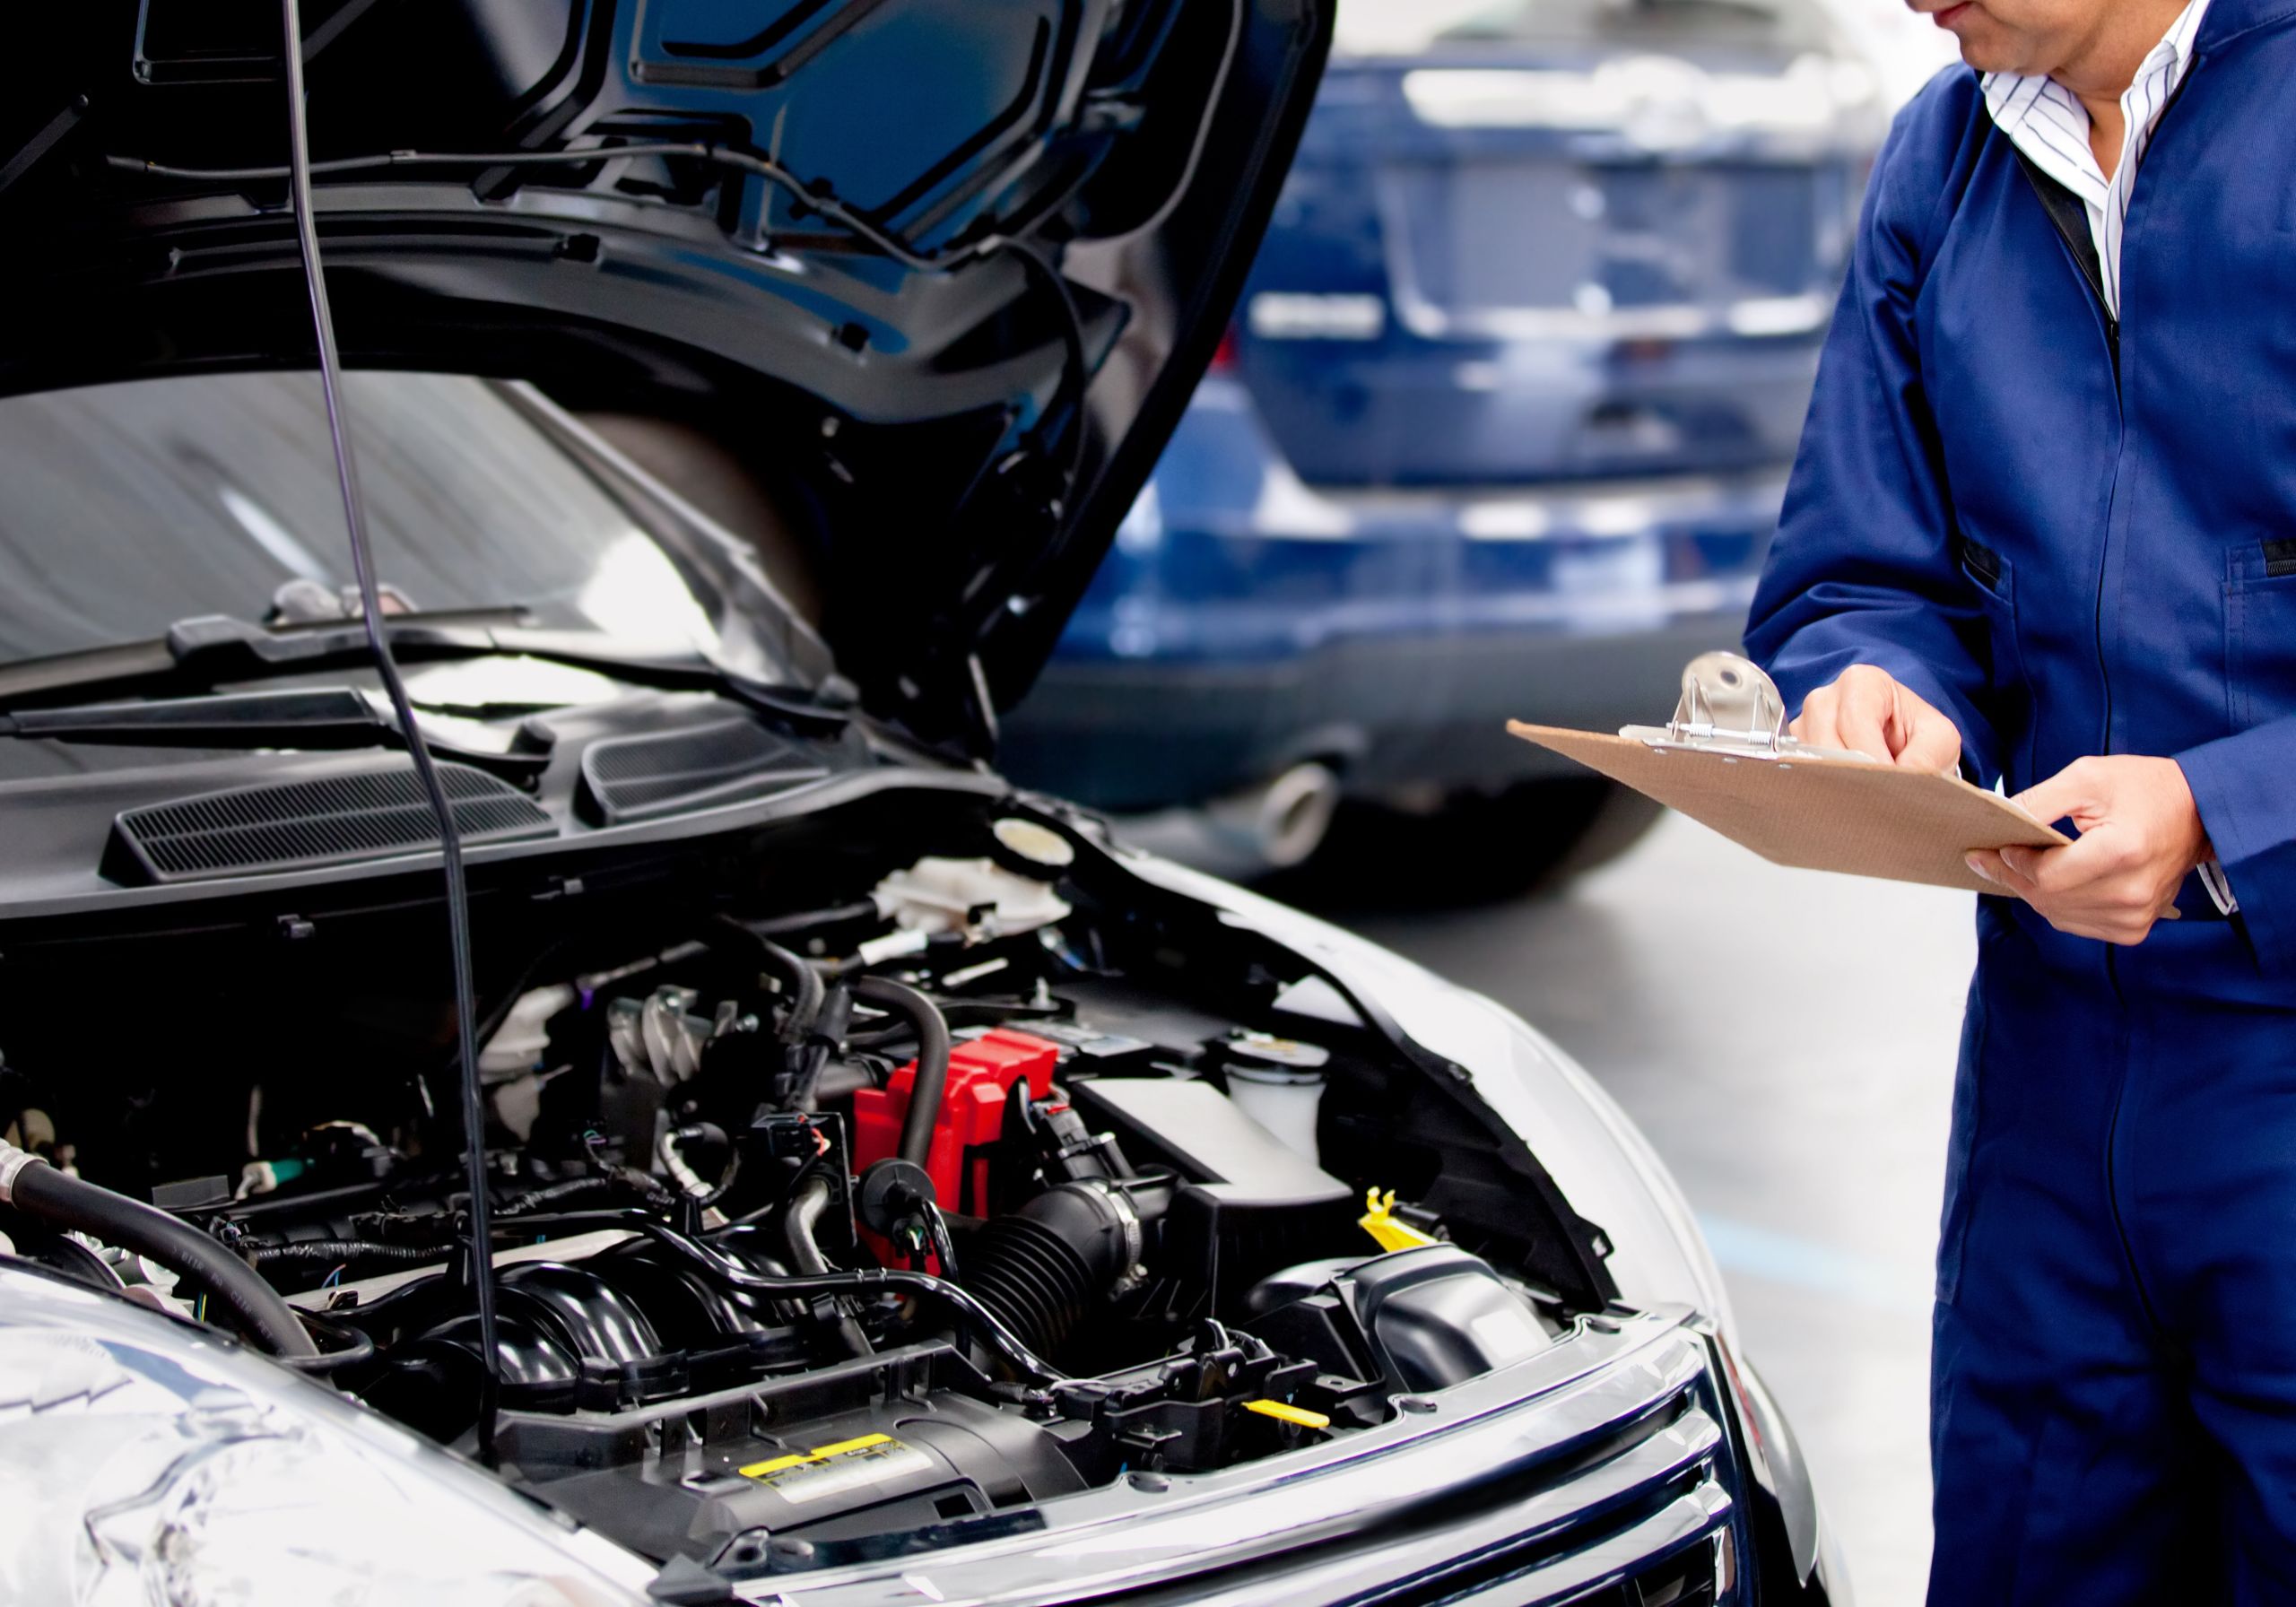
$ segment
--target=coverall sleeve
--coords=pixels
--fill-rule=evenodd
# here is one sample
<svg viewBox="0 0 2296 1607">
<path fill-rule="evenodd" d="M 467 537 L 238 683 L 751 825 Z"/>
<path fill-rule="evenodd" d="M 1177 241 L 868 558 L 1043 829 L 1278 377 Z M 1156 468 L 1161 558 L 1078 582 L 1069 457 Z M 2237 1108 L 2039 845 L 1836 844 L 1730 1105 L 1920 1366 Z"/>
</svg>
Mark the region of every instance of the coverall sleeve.
<svg viewBox="0 0 2296 1607">
<path fill-rule="evenodd" d="M 1989 787 L 1998 774 L 1996 738 L 1983 710 L 1988 655 L 1980 600 L 1957 562 L 1954 518 L 1939 438 L 1921 374 L 1913 310 L 1926 266 L 1926 238 L 1936 229 L 1944 176 L 1926 152 L 1926 94 L 1899 117 L 1867 189 L 1849 272 L 1822 351 L 1813 400 L 1784 501 L 1779 526 L 1752 609 L 1746 636 L 1748 654 L 1774 677 L 1789 711 L 1853 665 L 1878 665 L 1953 720 L 1963 739 L 1963 769 Z"/>
<path fill-rule="evenodd" d="M 2296 718 L 2283 717 L 2174 755 L 2186 777 L 2213 851 L 2236 899 L 2262 968 L 2268 973 L 2296 974 Z"/>
</svg>

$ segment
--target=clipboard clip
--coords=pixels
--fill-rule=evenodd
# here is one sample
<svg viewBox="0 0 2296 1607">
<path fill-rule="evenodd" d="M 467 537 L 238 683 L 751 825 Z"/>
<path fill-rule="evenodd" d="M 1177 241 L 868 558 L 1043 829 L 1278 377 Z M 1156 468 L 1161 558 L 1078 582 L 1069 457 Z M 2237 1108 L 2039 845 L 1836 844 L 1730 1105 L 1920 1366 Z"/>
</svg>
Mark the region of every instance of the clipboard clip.
<svg viewBox="0 0 2296 1607">
<path fill-rule="evenodd" d="M 1681 697 L 1673 718 L 1664 726 L 1629 725 L 1619 735 L 1661 749 L 1685 749 L 1764 760 L 1867 759 L 1866 755 L 1847 750 L 1805 745 L 1787 733 L 1785 706 L 1776 685 L 1764 671 L 1745 657 L 1725 651 L 1712 651 L 1695 656 L 1683 671 Z"/>
</svg>

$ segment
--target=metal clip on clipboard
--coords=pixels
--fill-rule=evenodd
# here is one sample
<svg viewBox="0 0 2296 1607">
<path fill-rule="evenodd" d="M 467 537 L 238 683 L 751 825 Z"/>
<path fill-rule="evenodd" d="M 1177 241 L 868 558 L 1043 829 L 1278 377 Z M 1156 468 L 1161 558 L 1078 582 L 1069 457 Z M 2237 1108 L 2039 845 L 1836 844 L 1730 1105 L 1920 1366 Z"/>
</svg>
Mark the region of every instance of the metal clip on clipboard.
<svg viewBox="0 0 2296 1607">
<path fill-rule="evenodd" d="M 1871 760 L 1857 751 L 1807 745 L 1787 733 L 1787 717 L 1781 696 L 1767 673 L 1744 656 L 1723 651 L 1711 651 L 1694 657 L 1683 671 L 1681 698 L 1672 719 L 1664 726 L 1631 725 L 1621 728 L 1620 736 L 1661 749 L 1686 749 L 1771 760 L 1847 759 Z"/>
<path fill-rule="evenodd" d="M 2059 847 L 2069 840 L 2005 798 L 1953 775 L 1911 770 L 1844 750 L 1807 746 L 1787 734 L 1782 698 L 1761 669 L 1734 654 L 1710 653 L 1691 661 L 1674 719 L 1664 726 L 1628 727 L 1615 735 L 1510 721 L 1509 732 L 1679 811 L 1776 864 L 1985 892 L 2000 890 L 1972 873 L 1965 860 L 1970 850 L 2013 846 Z"/>
</svg>

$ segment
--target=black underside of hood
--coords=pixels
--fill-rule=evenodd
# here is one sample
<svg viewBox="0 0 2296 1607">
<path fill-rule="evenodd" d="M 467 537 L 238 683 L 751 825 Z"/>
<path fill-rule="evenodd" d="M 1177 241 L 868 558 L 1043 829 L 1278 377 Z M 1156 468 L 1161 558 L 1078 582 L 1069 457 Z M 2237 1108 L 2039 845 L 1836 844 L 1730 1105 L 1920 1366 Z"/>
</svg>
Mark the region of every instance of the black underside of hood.
<svg viewBox="0 0 2296 1607">
<path fill-rule="evenodd" d="M 871 708 L 927 737 L 986 748 L 995 717 L 1026 691 L 1214 351 L 1295 145 L 1328 44 L 1330 0 L 303 0 L 320 236 L 346 362 L 527 378 L 576 408 L 665 417 L 702 430 L 765 479 L 814 552 L 827 638 Z M 79 0 L 18 9 L 0 70 L 1 394 L 198 369 L 309 366 L 315 348 L 283 180 L 286 122 L 277 0 Z M 532 159 L 595 150 L 578 164 Z"/>
</svg>

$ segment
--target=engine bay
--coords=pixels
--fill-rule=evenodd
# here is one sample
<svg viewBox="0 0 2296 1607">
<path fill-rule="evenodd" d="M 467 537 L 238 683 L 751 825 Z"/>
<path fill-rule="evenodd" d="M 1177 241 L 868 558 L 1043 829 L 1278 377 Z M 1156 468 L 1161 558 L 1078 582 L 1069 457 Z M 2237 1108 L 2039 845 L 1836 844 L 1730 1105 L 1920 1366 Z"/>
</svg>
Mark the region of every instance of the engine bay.
<svg viewBox="0 0 2296 1607">
<path fill-rule="evenodd" d="M 488 1451 L 502 1478 L 645 1556 L 734 1577 L 900 1554 L 1026 1524 L 1038 1503 L 1118 1481 L 1213 1471 L 1329 1442 L 1413 1410 L 1420 1397 L 1541 1351 L 1608 1299 L 1600 1241 L 1457 1069 L 1430 1061 L 1316 966 L 1218 911 L 1139 880 L 1076 819 L 972 787 L 889 792 L 764 831 L 476 887 L 496 1365 L 481 1344 L 451 1046 L 428 904 L 380 880 L 321 910 L 239 908 L 196 925 L 107 934 L 108 980 L 135 979 L 131 1011 L 88 991 L 84 933 L 42 931 L 4 954 L 0 1117 L 9 1143 L 190 1224 L 261 1275 L 321 1342 L 314 1371 L 370 1408 L 441 1444 Z M 0 1206 L 7 1250 L 179 1316 L 214 1316 L 196 1279 Z"/>
</svg>

